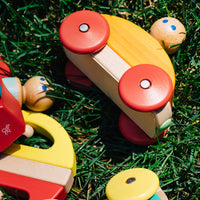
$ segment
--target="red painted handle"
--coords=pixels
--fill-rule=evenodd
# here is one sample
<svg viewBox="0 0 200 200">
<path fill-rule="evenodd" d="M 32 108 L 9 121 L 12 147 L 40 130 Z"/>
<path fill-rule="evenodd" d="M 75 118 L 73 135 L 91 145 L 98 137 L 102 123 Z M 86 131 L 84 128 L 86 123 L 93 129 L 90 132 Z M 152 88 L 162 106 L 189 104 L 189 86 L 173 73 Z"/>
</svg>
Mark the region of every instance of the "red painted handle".
<svg viewBox="0 0 200 200">
<path fill-rule="evenodd" d="M 66 195 L 64 187 L 56 184 L 43 181 L 36 179 L 30 178 L 23 176 L 10 173 L 2 171 L 0 171 L 0 186 L 4 188 L 8 193 L 12 195 L 16 195 L 20 197 L 25 198 L 29 197 L 29 200 L 36 200 L 53 199 L 64 200 L 66 197 Z"/>
</svg>

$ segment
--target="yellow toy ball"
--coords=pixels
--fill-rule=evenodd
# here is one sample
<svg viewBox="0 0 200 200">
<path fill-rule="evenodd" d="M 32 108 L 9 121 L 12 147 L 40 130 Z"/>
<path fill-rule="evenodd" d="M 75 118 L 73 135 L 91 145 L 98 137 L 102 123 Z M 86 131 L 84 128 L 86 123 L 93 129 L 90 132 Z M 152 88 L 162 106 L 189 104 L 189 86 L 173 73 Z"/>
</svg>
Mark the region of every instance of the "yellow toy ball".
<svg viewBox="0 0 200 200">
<path fill-rule="evenodd" d="M 181 43 L 186 39 L 186 32 L 185 28 L 181 22 L 177 19 L 170 17 L 165 17 L 158 20 L 152 25 L 150 29 L 150 33 L 161 45 L 167 52 L 168 54 L 172 54 L 176 52 L 179 48 Z"/>
</svg>

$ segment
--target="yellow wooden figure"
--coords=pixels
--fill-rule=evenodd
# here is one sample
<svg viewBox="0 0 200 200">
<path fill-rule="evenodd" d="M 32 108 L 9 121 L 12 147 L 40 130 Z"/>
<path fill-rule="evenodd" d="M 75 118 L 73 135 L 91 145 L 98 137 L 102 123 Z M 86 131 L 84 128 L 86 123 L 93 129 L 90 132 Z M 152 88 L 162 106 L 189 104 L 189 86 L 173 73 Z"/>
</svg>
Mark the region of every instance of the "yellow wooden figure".
<svg viewBox="0 0 200 200">
<path fill-rule="evenodd" d="M 172 109 L 171 105 L 175 86 L 175 73 L 170 59 L 160 44 L 148 33 L 140 27 L 129 21 L 116 16 L 104 15 L 91 11 L 84 10 L 73 13 L 66 18 L 61 25 L 60 30 L 60 38 L 64 46 L 64 51 L 71 62 L 76 66 L 97 86 L 110 98 L 114 101 L 130 120 L 138 126 L 147 139 L 142 138 L 142 141 L 135 141 L 136 137 L 133 128 L 131 133 L 126 132 L 127 128 L 120 129 L 123 135 L 128 139 L 134 143 L 143 144 L 148 144 L 156 140 L 157 136 L 161 136 L 169 127 L 172 115 Z M 124 127 L 126 126 L 122 123 Z"/>
<path fill-rule="evenodd" d="M 24 84 L 24 86 L 21 85 L 21 81 L 16 77 L 3 78 L 2 80 L 4 84 L 13 96 L 19 101 L 20 105 L 24 104 L 31 110 L 39 112 L 44 111 L 48 109 L 53 105 L 54 99 L 46 95 L 47 91 L 51 90 L 53 88 L 48 87 L 48 83 L 46 79 L 44 77 L 40 76 L 36 76 L 31 78 Z"/>
<path fill-rule="evenodd" d="M 175 53 L 179 48 L 181 44 L 186 38 L 186 32 L 185 28 L 181 22 L 178 19 L 170 17 L 165 17 L 158 20 L 152 25 L 150 29 L 150 33 L 163 47 L 167 52 L 169 54 Z"/>
<path fill-rule="evenodd" d="M 142 168 L 133 168 L 135 169 L 131 169 L 123 171 L 119 173 L 112 178 L 111 178 L 106 187 L 106 195 L 108 199 L 109 200 L 168 200 L 167 196 L 165 194 L 161 189 L 159 186 L 159 181 L 158 177 L 155 173 L 150 170 Z"/>
</svg>

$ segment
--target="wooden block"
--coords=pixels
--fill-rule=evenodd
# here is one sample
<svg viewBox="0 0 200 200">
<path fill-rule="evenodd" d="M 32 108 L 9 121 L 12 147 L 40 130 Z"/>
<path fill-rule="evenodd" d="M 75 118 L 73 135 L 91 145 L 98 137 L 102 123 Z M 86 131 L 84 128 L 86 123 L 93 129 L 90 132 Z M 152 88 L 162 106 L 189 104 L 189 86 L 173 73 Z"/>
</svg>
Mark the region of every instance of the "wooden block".
<svg viewBox="0 0 200 200">
<path fill-rule="evenodd" d="M 166 130 L 169 125 L 168 123 L 172 122 L 171 121 L 172 115 L 172 111 L 171 104 L 169 101 L 163 108 L 155 111 L 154 112 L 155 119 L 156 123 L 156 127 L 162 130 L 161 131 L 161 132 L 165 130 Z M 164 126 L 164 125 L 166 122 L 167 124 Z M 164 127 L 162 127 L 163 125 Z"/>
<path fill-rule="evenodd" d="M 15 98 L 19 103 L 21 108 L 23 100 L 23 90 L 20 79 L 16 77 L 9 77 L 7 78 L 3 78 L 2 80 L 5 86 L 8 90 Z"/>
<path fill-rule="evenodd" d="M 7 155 L 1 153 L 0 156 L 0 170 L 3 171 L 9 172 L 15 174 L 22 175 L 28 177 L 45 181 L 53 183 L 60 185 L 62 185 L 67 193 L 69 192 L 72 186 L 73 182 L 73 176 L 71 170 L 64 168 L 52 165 L 47 164 L 25 159 Z"/>
<path fill-rule="evenodd" d="M 7 192 L 12 195 L 16 195 L 23 198 L 28 198 L 29 196 L 29 200 L 35 200 L 54 199 L 63 200 L 66 198 L 66 194 L 64 189 L 63 186 L 36 179 L 31 178 L 15 174 L 10 173 L 8 172 L 0 171 L 0 178 L 1 176 L 0 182 L 0 186 L 4 188 L 6 192 Z"/>
<path fill-rule="evenodd" d="M 57 166 L 64 168 L 70 169 L 75 177 L 76 171 L 76 159 L 72 143 L 69 136 L 65 130 L 57 121 L 50 117 L 44 114 L 40 113 L 36 113 L 28 111 L 22 111 L 24 118 L 26 123 L 32 126 L 36 132 L 45 136 L 51 140 L 54 144 L 48 149 L 41 149 L 28 146 L 14 143 L 5 150 L 4 153 L 13 156 L 22 158 L 39 162 Z"/>
</svg>

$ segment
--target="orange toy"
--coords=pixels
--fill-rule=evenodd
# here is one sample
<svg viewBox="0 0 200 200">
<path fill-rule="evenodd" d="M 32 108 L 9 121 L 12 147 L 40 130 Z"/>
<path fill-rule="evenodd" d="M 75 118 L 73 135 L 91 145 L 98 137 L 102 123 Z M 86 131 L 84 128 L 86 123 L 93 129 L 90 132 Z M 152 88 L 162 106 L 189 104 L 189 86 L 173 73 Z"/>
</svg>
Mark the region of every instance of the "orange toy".
<svg viewBox="0 0 200 200">
<path fill-rule="evenodd" d="M 122 133 L 127 139 L 136 144 L 147 145 L 155 142 L 163 136 L 170 124 L 172 115 L 172 101 L 175 85 L 175 75 L 172 63 L 169 57 L 160 44 L 147 32 L 135 24 L 129 21 L 116 16 L 102 15 L 93 11 L 85 10 L 73 13 L 64 19 L 59 32 L 61 41 L 63 44 L 66 55 L 73 64 L 77 67 L 118 106 L 125 114 L 120 117 L 120 129 Z M 134 126 L 126 126 L 128 120 L 130 120 Z"/>
<path fill-rule="evenodd" d="M 150 33 L 163 47 L 169 54 L 175 53 L 179 49 L 180 45 L 186 38 L 186 32 L 185 28 L 181 22 L 177 19 L 170 17 L 165 17 L 158 20 L 151 26 Z"/>
</svg>

